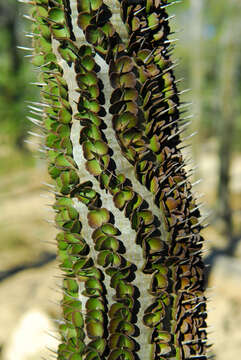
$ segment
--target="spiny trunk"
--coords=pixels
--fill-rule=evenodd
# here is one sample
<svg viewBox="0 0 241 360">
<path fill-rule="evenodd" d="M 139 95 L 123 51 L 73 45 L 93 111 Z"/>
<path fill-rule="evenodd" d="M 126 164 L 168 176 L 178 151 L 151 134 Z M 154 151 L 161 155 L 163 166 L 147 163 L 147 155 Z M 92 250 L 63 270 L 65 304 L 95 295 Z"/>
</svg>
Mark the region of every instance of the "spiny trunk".
<svg viewBox="0 0 241 360">
<path fill-rule="evenodd" d="M 55 182 L 56 201 L 54 205 L 56 212 L 56 223 L 60 231 L 57 237 L 60 266 L 63 272 L 63 320 L 60 324 L 61 343 L 58 349 L 58 359 L 78 360 L 83 359 L 142 359 L 206 359 L 206 299 L 204 295 L 204 267 L 201 257 L 203 238 L 199 235 L 202 228 L 199 209 L 193 197 L 181 150 L 182 146 L 180 135 L 185 127 L 185 104 L 180 102 L 170 54 L 172 47 L 169 37 L 170 31 L 166 9 L 172 2 L 150 0 L 144 1 L 121 1 L 117 4 L 121 14 L 111 17 L 112 3 L 108 2 L 109 7 L 101 0 L 63 1 L 38 0 L 29 2 L 33 5 L 32 13 L 34 54 L 33 63 L 41 68 L 40 83 L 42 98 L 43 120 L 33 119 L 46 132 L 45 147 L 49 163 L 49 173 Z"/>
</svg>

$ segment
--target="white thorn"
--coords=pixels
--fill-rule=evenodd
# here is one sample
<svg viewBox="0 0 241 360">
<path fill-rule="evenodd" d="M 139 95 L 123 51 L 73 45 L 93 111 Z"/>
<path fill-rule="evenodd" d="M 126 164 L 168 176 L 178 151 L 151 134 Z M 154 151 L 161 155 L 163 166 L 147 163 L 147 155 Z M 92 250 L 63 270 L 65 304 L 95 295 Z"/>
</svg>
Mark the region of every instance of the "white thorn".
<svg viewBox="0 0 241 360">
<path fill-rule="evenodd" d="M 194 136 L 197 135 L 198 132 L 196 131 L 194 132 L 188 136 L 182 139 L 182 141 L 187 141 L 185 140 L 189 139 Z"/>
<path fill-rule="evenodd" d="M 41 86 L 45 86 L 48 84 L 44 83 L 36 82 L 31 82 L 28 84 L 32 85 Z"/>
<path fill-rule="evenodd" d="M 183 1 L 176 0 L 178 1 L 174 1 L 168 4 L 160 6 L 160 9 L 162 9 L 172 6 L 172 5 L 181 3 Z"/>
<path fill-rule="evenodd" d="M 191 106 L 193 103 L 191 102 L 182 102 L 184 103 L 180 103 L 182 104 L 178 106 L 178 110 L 182 109 L 183 108 Z"/>
<path fill-rule="evenodd" d="M 177 16 L 176 15 L 172 15 L 164 19 L 164 21 L 168 21 L 173 19 Z"/>
<path fill-rule="evenodd" d="M 47 107 L 51 107 L 48 103 L 38 102 L 28 101 L 24 101 L 27 103 L 38 106 Z"/>
<path fill-rule="evenodd" d="M 28 20 L 33 21 L 31 22 L 36 22 L 36 19 L 35 19 L 30 16 L 26 14 L 25 14 L 22 16 Z"/>
<path fill-rule="evenodd" d="M 22 46 L 17 46 L 17 49 L 28 51 L 34 51 L 34 48 L 30 48 Z"/>
<path fill-rule="evenodd" d="M 179 39 L 177 38 L 175 39 L 169 39 L 164 41 L 164 43 L 171 43 L 179 41 Z"/>
<path fill-rule="evenodd" d="M 42 127 L 43 123 L 41 120 L 38 120 L 32 117 L 28 116 L 27 115 L 27 119 L 36 125 Z"/>
<path fill-rule="evenodd" d="M 51 188 L 55 189 L 55 185 L 44 182 L 41 182 L 41 184 Z"/>
<path fill-rule="evenodd" d="M 41 138 L 45 138 L 45 136 L 43 135 L 41 135 L 37 133 L 30 131 L 28 131 L 28 134 L 33 136 Z"/>
<path fill-rule="evenodd" d="M 136 15 L 141 12 L 141 11 L 145 9 L 145 7 L 143 7 L 140 9 L 135 12 L 134 11 L 134 15 Z"/>
<path fill-rule="evenodd" d="M 28 105 L 28 108 L 37 112 L 41 112 L 42 114 L 43 111 L 44 110 L 30 105 Z"/>
<path fill-rule="evenodd" d="M 179 92 L 178 91 L 178 95 L 180 95 L 188 92 L 192 90 L 193 89 L 189 88 L 184 90 L 183 90 Z"/>
</svg>

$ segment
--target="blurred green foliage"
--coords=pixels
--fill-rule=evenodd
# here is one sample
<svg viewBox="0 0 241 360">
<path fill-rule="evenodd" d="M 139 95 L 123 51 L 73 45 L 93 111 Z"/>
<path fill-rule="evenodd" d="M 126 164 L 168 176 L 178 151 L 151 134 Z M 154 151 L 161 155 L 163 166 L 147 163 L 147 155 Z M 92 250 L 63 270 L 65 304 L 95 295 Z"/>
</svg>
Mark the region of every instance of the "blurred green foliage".
<svg viewBox="0 0 241 360">
<path fill-rule="evenodd" d="M 26 136 L 28 130 L 31 126 L 26 118 L 26 114 L 27 110 L 26 101 L 37 97 L 38 91 L 32 86 L 29 83 L 35 79 L 35 74 L 29 61 L 23 56 L 27 54 L 16 48 L 19 45 L 31 46 L 29 40 L 25 38 L 25 32 L 28 27 L 22 16 L 25 10 L 23 5 L 14 0 L 0 3 L 0 108 L 1 130 L 1 144 L 8 144 L 19 148 L 24 149 L 24 145 L 23 141 Z"/>
</svg>

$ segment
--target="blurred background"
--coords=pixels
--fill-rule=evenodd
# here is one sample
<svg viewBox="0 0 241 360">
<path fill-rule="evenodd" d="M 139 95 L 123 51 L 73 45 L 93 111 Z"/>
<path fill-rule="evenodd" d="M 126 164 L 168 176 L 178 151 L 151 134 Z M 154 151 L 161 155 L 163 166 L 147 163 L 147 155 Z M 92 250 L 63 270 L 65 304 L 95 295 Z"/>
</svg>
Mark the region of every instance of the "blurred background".
<svg viewBox="0 0 241 360">
<path fill-rule="evenodd" d="M 241 127 L 241 5 L 240 0 L 221 0 L 217 1 L 199 0 L 185 0 L 182 4 L 170 7 L 170 15 L 174 12 L 176 17 L 169 21 L 175 33 L 170 38 L 179 38 L 173 56 L 180 61 L 176 71 L 176 79 L 184 78 L 179 84 L 179 90 L 192 88 L 190 92 L 183 92 L 182 101 L 193 101 L 189 113 L 195 115 L 185 138 L 198 129 L 198 134 L 187 141 L 193 144 L 191 149 L 195 162 L 191 167 L 197 166 L 193 179 L 195 181 L 201 177 L 203 181 L 197 184 L 194 190 L 205 195 L 197 201 L 205 203 L 202 209 L 203 216 L 210 215 L 205 222 L 211 224 L 202 232 L 207 241 L 204 254 L 207 272 L 209 307 L 210 341 L 214 343 L 211 353 L 215 355 L 217 360 L 225 360 L 238 359 L 241 352 L 241 221 L 241 143 L 240 139 Z M 55 348 L 57 340 L 49 336 L 46 330 L 55 331 L 53 319 L 59 314 L 58 300 L 60 296 L 58 288 L 59 276 L 55 254 L 53 216 L 50 205 L 53 201 L 52 195 L 45 191 L 46 187 L 42 184 L 49 181 L 42 153 L 38 149 L 36 137 L 30 131 L 38 132 L 25 117 L 30 116 L 27 101 L 39 101 L 38 89 L 29 83 L 36 81 L 37 75 L 24 51 L 17 49 L 17 45 L 31 47 L 31 40 L 24 36 L 30 27 L 29 21 L 23 18 L 24 5 L 14 0 L 0 0 L 0 116 L 1 122 L 0 145 L 0 202 L 2 208 L 0 214 L 0 250 L 1 254 L 0 271 L 0 307 L 1 311 L 0 334 L 0 360 L 38 360 L 45 353 L 44 346 Z M 189 158 L 190 154 L 186 153 L 184 157 Z"/>
</svg>

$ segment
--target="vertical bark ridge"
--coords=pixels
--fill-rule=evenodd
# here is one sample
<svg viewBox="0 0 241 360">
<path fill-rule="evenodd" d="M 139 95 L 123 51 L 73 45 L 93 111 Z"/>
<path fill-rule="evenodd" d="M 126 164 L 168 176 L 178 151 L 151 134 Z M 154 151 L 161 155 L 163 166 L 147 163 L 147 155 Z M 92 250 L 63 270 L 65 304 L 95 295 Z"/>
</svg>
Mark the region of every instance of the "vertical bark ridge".
<svg viewBox="0 0 241 360">
<path fill-rule="evenodd" d="M 183 131 L 179 129 L 180 118 L 178 94 L 172 69 L 173 65 L 169 59 L 166 43 L 169 30 L 164 4 L 149 2 L 142 8 L 143 2 L 137 5 L 127 1 L 121 2 L 123 18 L 129 28 L 131 36 L 129 43 L 129 55 L 135 56 L 135 66 L 130 58 L 123 54 L 123 48 L 115 54 L 115 58 L 110 57 L 104 43 L 99 42 L 97 47 L 104 47 L 107 63 L 110 62 L 110 81 L 115 90 L 111 98 L 113 105 L 109 110 L 114 114 L 113 123 L 119 143 L 125 156 L 131 163 L 135 163 L 136 174 L 142 184 L 147 186 L 153 193 L 157 193 L 155 200 L 160 207 L 165 231 L 165 238 L 170 244 L 168 255 L 173 257 L 172 266 L 157 270 L 153 278 L 153 285 L 158 278 L 167 278 L 168 272 L 171 277 L 171 281 L 162 284 L 163 291 L 169 288 L 173 294 L 172 299 L 174 305 L 179 306 L 177 291 L 189 290 L 189 286 L 182 286 L 177 290 L 175 276 L 178 270 L 182 272 L 183 267 L 178 265 L 188 258 L 192 258 L 192 254 L 196 253 L 192 272 L 199 278 L 201 291 L 203 291 L 203 266 L 199 255 L 202 239 L 199 234 L 201 227 L 198 220 L 200 214 L 190 196 L 190 184 L 186 178 L 182 156 L 177 146 L 180 142 L 179 134 Z M 166 354 L 184 356 L 196 351 L 197 346 L 187 346 L 180 341 L 185 334 L 179 334 L 173 347 L 163 346 L 157 336 L 154 341 L 154 353 Z M 178 329 L 170 325 L 173 320 L 173 314 L 167 312 L 169 334 Z M 161 313 L 164 306 L 162 302 L 157 310 L 157 321 L 160 322 Z M 87 33 L 86 38 L 96 47 L 95 43 Z M 203 342 L 200 341 L 199 351 L 203 352 Z M 150 321 L 149 327 L 154 327 L 158 323 Z M 171 231 L 171 228 L 180 229 L 180 233 Z M 137 91 L 130 94 L 134 86 Z M 159 296 L 158 287 L 154 295 Z M 200 336 L 205 337 L 205 333 L 202 330 Z M 187 193 L 185 199 L 180 195 Z M 136 81 L 136 69 L 139 76 Z M 169 343 L 174 339 L 169 336 Z M 194 211 L 194 215 L 190 216 L 190 212 Z M 184 244 L 179 240 L 187 240 Z M 161 42 L 158 48 L 154 46 Z M 139 90 L 142 96 L 137 96 Z M 141 103 L 143 108 L 137 105 Z M 169 302 L 166 307 L 170 306 Z"/>
<path fill-rule="evenodd" d="M 169 357 L 176 355 L 182 358 L 191 358 L 206 351 L 206 333 L 202 330 L 205 323 L 205 297 L 199 302 L 199 295 L 204 290 L 203 275 L 203 264 L 200 257 L 202 239 L 199 234 L 201 227 L 199 220 L 200 214 L 191 195 L 191 186 L 187 178 L 181 153 L 177 147 L 180 142 L 179 134 L 183 131 L 180 127 L 179 98 L 172 69 L 173 65 L 169 58 L 167 47 L 170 29 L 166 20 L 168 16 L 165 11 L 165 2 L 153 1 L 142 1 L 134 3 L 128 0 L 121 1 L 122 17 L 128 28 L 130 39 L 127 50 L 130 56 L 134 58 L 135 66 L 129 61 L 120 56 L 114 64 L 110 76 L 114 89 L 112 111 L 114 115 L 113 123 L 118 141 L 126 158 L 135 165 L 136 175 L 140 182 L 148 188 L 155 195 L 155 202 L 159 205 L 165 229 L 163 232 L 164 238 L 170 243 L 167 255 L 161 258 L 162 267 L 153 275 L 152 290 L 158 300 L 146 310 L 149 316 L 145 324 L 153 329 L 154 358 L 157 354 Z M 176 314 L 182 306 L 182 298 L 184 292 L 186 299 L 198 298 L 194 313 L 190 316 L 184 315 L 182 319 L 182 329 L 178 328 L 181 323 L 176 321 Z M 164 305 L 160 300 L 160 289 L 157 285 L 158 281 L 157 276 L 162 278 L 164 274 L 166 279 L 161 285 L 162 291 L 168 290 L 171 295 L 170 302 Z M 133 98 L 132 102 L 121 103 L 118 98 L 123 98 L 130 84 L 138 90 L 140 95 Z M 172 346 L 164 345 L 159 325 L 161 318 L 169 334 L 167 343 Z M 199 331 L 198 327 L 188 329 L 190 318 L 201 325 Z M 139 72 L 138 80 L 133 80 L 135 71 Z M 173 308 L 172 314 L 167 311 L 170 306 L 171 301 Z M 180 282 L 177 274 L 181 275 L 186 280 Z M 198 279 L 193 287 L 192 283 L 194 279 Z M 192 265 L 182 266 L 188 262 Z M 122 68 L 117 67 L 122 62 Z M 115 91 L 118 95 L 114 97 Z M 152 267 L 150 262 L 150 272 Z"/>
<path fill-rule="evenodd" d="M 56 218 L 56 224 L 62 230 L 57 237 L 61 267 L 64 272 L 63 289 L 64 294 L 62 302 L 64 320 L 59 327 L 62 341 L 58 349 L 58 357 L 62 359 L 81 359 L 81 354 L 85 353 L 87 357 L 94 353 L 100 357 L 105 350 L 106 344 L 104 335 L 107 331 L 107 304 L 103 272 L 98 269 L 90 255 L 90 248 L 82 236 L 80 216 L 74 207 L 72 190 L 79 182 L 76 165 L 72 157 L 72 146 L 69 136 L 71 131 L 72 109 L 69 100 L 68 84 L 64 80 L 61 65 L 55 55 L 54 47 L 51 43 L 53 38 L 60 43 L 60 55 L 62 48 L 63 35 L 68 36 L 68 29 L 63 21 L 63 8 L 51 6 L 52 2 L 40 4 L 36 2 L 33 14 L 35 24 L 33 29 L 36 34 L 34 40 L 36 52 L 34 61 L 43 68 L 42 80 L 45 84 L 42 91 L 43 101 L 46 108 L 43 119 L 48 132 L 45 145 L 50 160 L 49 171 L 57 186 L 55 209 L 57 213 Z M 99 308 L 93 314 L 93 297 Z M 58 18 L 62 27 L 56 26 L 56 17 Z M 87 343 L 86 335 L 92 340 Z"/>
</svg>

